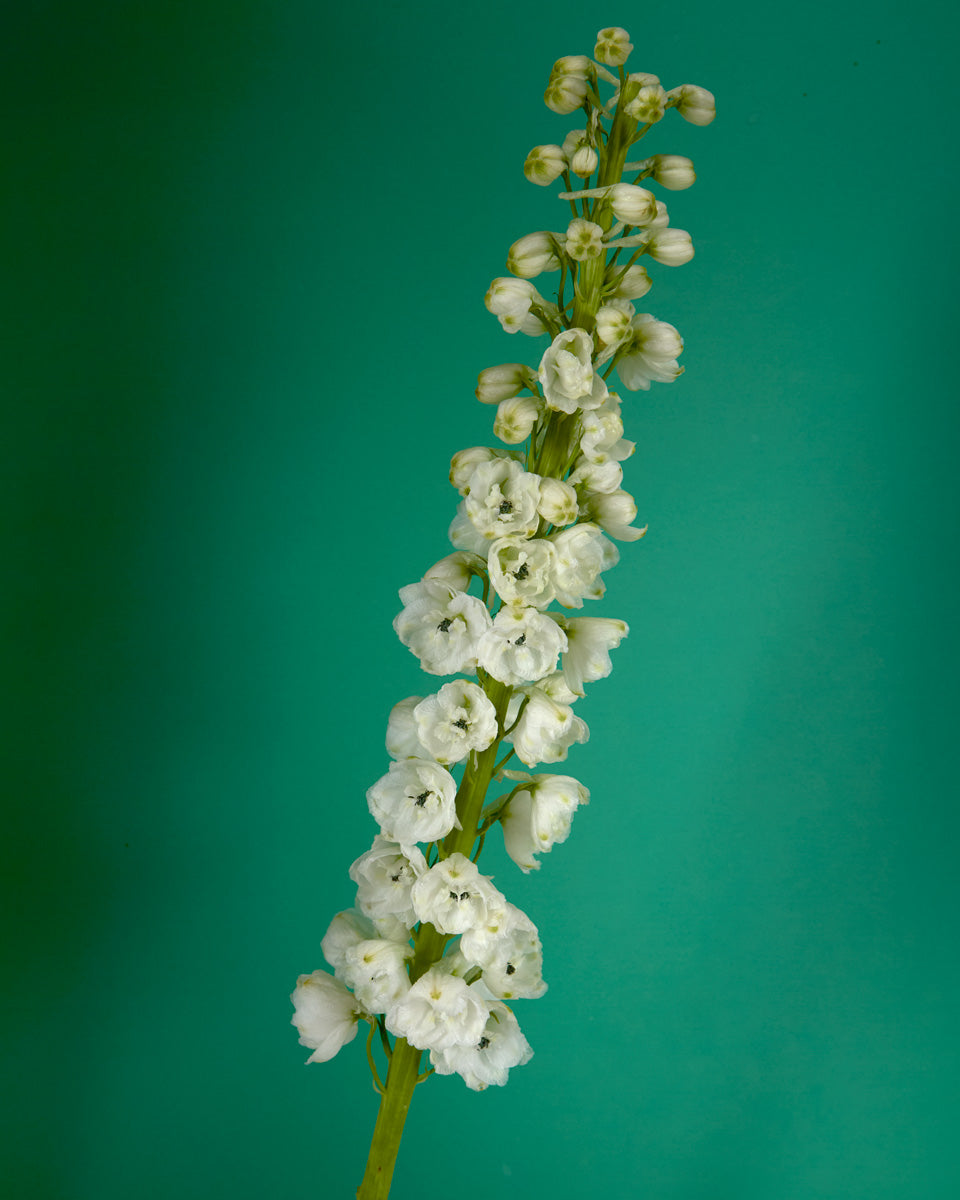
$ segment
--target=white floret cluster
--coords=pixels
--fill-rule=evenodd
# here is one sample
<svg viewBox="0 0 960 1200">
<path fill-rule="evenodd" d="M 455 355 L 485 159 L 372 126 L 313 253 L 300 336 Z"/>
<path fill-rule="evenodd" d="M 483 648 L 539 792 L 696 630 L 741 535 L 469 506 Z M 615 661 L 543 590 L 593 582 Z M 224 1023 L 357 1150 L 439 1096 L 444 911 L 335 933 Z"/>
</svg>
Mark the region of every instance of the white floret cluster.
<svg viewBox="0 0 960 1200">
<path fill-rule="evenodd" d="M 509 1070 L 533 1054 L 507 1002 L 543 996 L 542 949 L 537 927 L 475 865 L 488 831 L 499 824 L 507 854 L 524 873 L 539 869 L 539 857 L 567 839 L 575 811 L 590 800 L 587 787 L 569 775 L 505 769 L 512 756 L 529 769 L 563 762 L 590 731 L 574 708 L 590 684 L 611 673 L 611 652 L 629 632 L 624 620 L 575 614 L 605 593 L 604 576 L 620 559 L 617 544 L 643 537 L 634 499 L 623 487 L 623 464 L 635 447 L 624 436 L 620 397 L 607 386 L 613 370 L 630 392 L 677 379 L 683 343 L 675 327 L 634 306 L 653 284 L 641 257 L 672 267 L 691 260 L 690 234 L 670 226 L 666 206 L 642 181 L 678 191 L 696 178 L 689 159 L 661 154 L 628 164 L 628 149 L 672 108 L 695 125 L 708 124 L 715 112 L 711 93 L 689 84 L 666 91 L 653 74 L 623 70 L 632 46 L 624 29 L 599 32 L 593 58 L 571 55 L 556 62 L 544 98 L 555 113 L 582 112 L 587 121 L 558 144 L 536 146 L 523 165 L 527 179 L 544 187 L 561 178 L 573 219 L 562 229 L 527 234 L 510 246 L 507 276 L 493 280 L 484 301 L 506 332 L 550 339 L 536 366 L 509 362 L 480 371 L 476 399 L 497 408 L 493 431 L 502 446 L 466 448 L 453 456 L 449 477 L 461 498 L 448 533 L 454 550 L 402 590 L 394 630 L 428 676 L 453 677 L 431 694 L 410 696 L 392 707 L 385 736 L 390 768 L 366 791 L 369 810 L 380 830 L 348 872 L 357 889 L 354 907 L 334 916 L 321 945 L 332 971 L 301 976 L 292 997 L 301 1043 L 313 1049 L 308 1062 L 325 1061 L 356 1035 L 359 1020 L 378 1030 L 389 1055 L 389 1034 L 427 1053 L 437 1074 L 458 1073 L 473 1090 L 506 1083 Z M 556 299 L 547 300 L 529 280 L 559 270 Z M 502 794 L 490 800 L 486 790 L 499 780 Z M 601 100 L 600 83 L 613 84 L 613 95 Z"/>
</svg>

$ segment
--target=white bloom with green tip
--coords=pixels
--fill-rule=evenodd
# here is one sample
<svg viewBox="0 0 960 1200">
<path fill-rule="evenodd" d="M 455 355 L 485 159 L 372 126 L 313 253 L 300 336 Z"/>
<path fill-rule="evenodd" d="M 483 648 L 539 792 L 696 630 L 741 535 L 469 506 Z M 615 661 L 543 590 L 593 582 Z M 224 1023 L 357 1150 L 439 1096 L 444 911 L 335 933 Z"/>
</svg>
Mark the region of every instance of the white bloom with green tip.
<svg viewBox="0 0 960 1200">
<path fill-rule="evenodd" d="M 589 803 L 589 790 L 571 776 L 546 774 L 525 776 L 518 772 L 504 772 L 511 778 L 529 780 L 529 786 L 513 794 L 501 818 L 506 852 L 525 873 L 541 868 L 536 855 L 551 851 L 554 845 L 564 842 L 569 836 L 574 814 L 578 806 Z"/>
<path fill-rule="evenodd" d="M 343 983 L 320 969 L 307 975 L 300 975 L 295 989 L 290 998 L 296 1010 L 290 1022 L 298 1029 L 300 1044 L 314 1050 L 307 1060 L 308 1063 L 329 1061 L 342 1047 L 356 1036 L 358 1019 L 366 1016 L 359 1003 Z"/>
<path fill-rule="evenodd" d="M 587 724 L 575 714 L 569 705 L 558 703 L 537 687 L 526 689 L 527 701 L 522 708 L 516 727 L 508 737 L 518 758 L 528 766 L 565 760 L 571 745 L 586 742 L 590 736 Z"/>
<path fill-rule="evenodd" d="M 630 631 L 627 623 L 621 620 L 609 618 L 589 618 L 567 618 L 563 622 L 568 641 L 568 648 L 562 658 L 562 671 L 571 690 L 579 695 L 584 695 L 584 684 L 604 678 L 611 673 L 610 650 L 617 647 Z"/>
</svg>

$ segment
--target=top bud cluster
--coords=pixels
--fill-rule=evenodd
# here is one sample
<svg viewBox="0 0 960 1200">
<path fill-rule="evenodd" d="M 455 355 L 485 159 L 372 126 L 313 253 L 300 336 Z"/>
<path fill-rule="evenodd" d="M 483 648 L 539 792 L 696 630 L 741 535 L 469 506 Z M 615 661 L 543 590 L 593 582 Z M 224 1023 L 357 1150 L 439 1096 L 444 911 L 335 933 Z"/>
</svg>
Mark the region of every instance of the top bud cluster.
<svg viewBox="0 0 960 1200">
<path fill-rule="evenodd" d="M 539 857 L 567 838 L 575 810 L 589 799 L 589 789 L 571 776 L 503 769 L 513 756 L 528 769 L 562 761 L 590 732 L 573 707 L 611 668 L 610 654 L 629 631 L 624 620 L 570 615 L 605 592 L 602 574 L 620 559 L 615 541 L 640 539 L 635 501 L 620 485 L 634 443 L 624 439 L 619 397 L 606 386 L 613 369 L 630 391 L 677 378 L 682 341 L 676 329 L 632 305 L 652 287 L 640 255 L 666 265 L 681 265 L 694 254 L 688 233 L 670 228 L 665 205 L 639 183 L 649 179 L 671 190 L 689 187 L 696 177 L 689 159 L 663 154 L 628 164 L 628 151 L 671 107 L 697 125 L 714 116 L 713 96 L 690 84 L 665 92 L 656 76 L 622 68 L 632 47 L 622 28 L 600 31 L 593 61 L 584 56 L 562 57 L 553 68 L 544 99 L 556 113 L 585 112 L 587 127 L 570 132 L 562 145 L 537 145 L 525 161 L 526 178 L 544 186 L 562 177 L 573 216 L 565 230 L 530 233 L 510 247 L 507 276 L 492 281 L 485 303 L 507 332 L 551 337 L 536 369 L 518 362 L 482 370 L 475 394 L 482 403 L 498 405 L 493 432 L 506 447 L 475 446 L 454 454 L 449 477 L 462 498 L 448 534 L 454 549 L 401 591 L 395 631 L 428 676 L 460 676 L 427 696 L 413 695 L 394 705 L 387 727 L 388 771 L 366 792 L 369 811 L 379 827 L 372 846 L 349 869 L 358 890 L 354 907 L 334 917 L 321 946 L 336 974 L 317 971 L 298 980 L 295 1022 L 313 1062 L 326 1060 L 355 1035 L 358 1020 L 377 1028 L 390 1055 L 389 1034 L 428 1055 L 434 1071 L 459 1074 L 472 1089 L 498 1085 L 532 1054 L 507 1001 L 540 997 L 546 989 L 538 929 L 475 866 L 488 831 L 499 826 L 508 854 L 525 873 L 539 868 Z M 528 280 L 559 270 L 556 300 L 546 300 Z M 499 795 L 488 801 L 487 787 L 506 780 Z M 603 83 L 615 89 L 605 102 L 598 93 Z"/>
</svg>

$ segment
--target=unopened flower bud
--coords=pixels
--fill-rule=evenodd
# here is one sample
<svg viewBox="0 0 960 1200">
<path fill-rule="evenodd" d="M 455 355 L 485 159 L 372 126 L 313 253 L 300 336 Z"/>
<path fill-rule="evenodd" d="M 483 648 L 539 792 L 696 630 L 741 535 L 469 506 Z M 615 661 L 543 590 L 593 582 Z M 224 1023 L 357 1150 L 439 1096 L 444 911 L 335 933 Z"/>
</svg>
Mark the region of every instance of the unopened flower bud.
<svg viewBox="0 0 960 1200">
<path fill-rule="evenodd" d="M 587 79 L 574 75 L 566 75 L 552 78 L 544 94 L 544 101 L 548 108 L 561 115 L 567 115 L 575 111 L 583 105 L 587 91 Z"/>
<path fill-rule="evenodd" d="M 665 265 L 676 266 L 682 265 L 690 261 L 694 255 L 694 250 L 689 233 L 683 230 L 668 227 L 656 231 L 646 246 L 646 250 L 656 261 Z"/>
<path fill-rule="evenodd" d="M 576 129 L 570 131 L 564 139 L 561 147 L 568 163 L 570 163 L 574 155 L 582 146 L 590 144 L 586 129 Z"/>
<path fill-rule="evenodd" d="M 646 124 L 656 123 L 663 117 L 666 107 L 667 95 L 659 82 L 642 86 L 634 97 L 624 106 L 626 113 L 634 119 Z"/>
<path fill-rule="evenodd" d="M 479 375 L 475 394 L 478 401 L 485 404 L 498 404 L 503 400 L 516 396 L 523 388 L 533 385 L 536 380 L 536 374 L 530 367 L 520 363 L 509 363 L 483 369 Z"/>
<path fill-rule="evenodd" d="M 556 253 L 556 246 L 553 238 L 548 232 L 537 232 L 523 236 L 510 247 L 506 266 L 511 273 L 522 278 L 532 278 L 544 272 L 558 270 L 560 265 Z"/>
<path fill-rule="evenodd" d="M 655 181 L 670 190 L 683 190 L 690 187 L 695 182 L 696 176 L 692 161 L 686 157 L 674 155 L 654 155 L 647 163 L 652 169 L 652 175 Z"/>
<path fill-rule="evenodd" d="M 590 73 L 592 65 L 589 58 L 584 55 L 563 56 L 555 62 L 551 70 L 550 82 L 553 82 L 558 79 L 567 78 L 579 78 L 586 79 Z"/>
<path fill-rule="evenodd" d="M 630 541 L 643 537 L 647 530 L 646 526 L 639 528 L 632 524 L 638 513 L 633 497 L 621 489 L 611 493 L 595 493 L 588 496 L 581 508 L 581 515 L 594 522 L 611 536 L 619 540 Z"/>
<path fill-rule="evenodd" d="M 601 342 L 607 345 L 618 345 L 632 335 L 633 329 L 631 322 L 635 310 L 628 300 L 618 299 L 600 307 L 596 317 L 596 332 Z"/>
<path fill-rule="evenodd" d="M 503 400 L 500 404 L 493 425 L 493 431 L 496 437 L 509 444 L 515 444 L 525 441 L 530 434 L 540 415 L 540 402 L 537 396 L 517 396 Z"/>
<path fill-rule="evenodd" d="M 466 486 L 476 466 L 494 459 L 497 455 L 493 449 L 482 446 L 475 446 L 458 451 L 454 454 L 451 460 L 449 475 L 450 482 L 462 495 L 466 495 Z"/>
<path fill-rule="evenodd" d="M 574 522 L 578 515 L 578 503 L 576 489 L 570 484 L 550 476 L 543 476 L 540 482 L 540 499 L 538 505 L 538 512 L 547 522 L 555 526 L 565 526 Z"/>
<path fill-rule="evenodd" d="M 711 92 L 696 85 L 685 84 L 671 90 L 667 94 L 668 103 L 676 107 L 681 116 L 690 123 L 699 126 L 705 126 L 712 122 L 716 115 L 715 98 Z"/>
<path fill-rule="evenodd" d="M 524 164 L 524 174 L 529 181 L 541 186 L 546 186 L 552 183 L 560 176 L 567 166 L 566 158 L 561 147 L 554 144 L 534 146 L 528 154 Z"/>
<path fill-rule="evenodd" d="M 565 250 L 569 257 L 577 261 L 583 261 L 600 255 L 602 251 L 602 240 L 603 230 L 599 225 L 581 218 L 577 218 L 570 222 L 566 234 Z"/>
<path fill-rule="evenodd" d="M 612 297 L 627 299 L 637 299 L 646 294 L 653 284 L 645 267 L 636 263 L 628 267 L 616 284 L 608 294 Z M 615 267 L 607 269 L 613 279 L 619 278 L 619 270 Z"/>
<path fill-rule="evenodd" d="M 598 156 L 596 150 L 588 145 L 582 145 L 574 154 L 571 161 L 571 169 L 578 177 L 587 178 L 596 170 L 598 163 Z"/>
<path fill-rule="evenodd" d="M 599 62 L 614 66 L 620 66 L 625 62 L 633 48 L 629 40 L 629 34 L 622 27 L 609 27 L 598 31 L 596 45 L 594 51 L 594 57 Z"/>
<path fill-rule="evenodd" d="M 601 198 L 607 200 L 615 217 L 626 224 L 637 226 L 647 225 L 655 219 L 657 214 L 657 201 L 651 192 L 636 185 L 620 182 L 607 186 L 560 193 L 558 198 L 573 200 L 584 198 Z"/>
</svg>

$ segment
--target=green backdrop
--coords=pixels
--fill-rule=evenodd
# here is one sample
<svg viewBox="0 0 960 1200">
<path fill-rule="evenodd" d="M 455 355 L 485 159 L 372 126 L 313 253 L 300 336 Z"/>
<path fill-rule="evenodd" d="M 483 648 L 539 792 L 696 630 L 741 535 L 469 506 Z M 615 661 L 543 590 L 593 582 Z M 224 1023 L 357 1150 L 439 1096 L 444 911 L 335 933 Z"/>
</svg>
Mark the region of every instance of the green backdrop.
<svg viewBox="0 0 960 1200">
<path fill-rule="evenodd" d="M 330 917 L 354 898 L 345 870 L 374 835 L 363 792 L 386 768 L 383 738 L 389 706 L 426 682 L 391 630 L 397 590 L 442 555 L 456 496 L 445 480 L 451 452 L 489 439 L 491 413 L 471 396 L 479 368 L 521 356 L 535 364 L 542 343 L 503 334 L 481 300 L 518 235 L 563 223 L 554 190 L 530 187 L 520 169 L 527 150 L 574 127 L 540 103 L 553 59 L 591 50 L 599 26 L 624 24 L 637 47 L 630 66 L 714 90 L 720 116 L 705 130 L 671 117 L 650 136 L 651 149 L 693 157 L 700 180 L 669 200 L 673 223 L 692 231 L 698 256 L 683 270 L 659 269 L 649 309 L 685 335 L 684 377 L 627 398 L 628 482 L 651 532 L 624 552 L 597 613 L 627 619 L 633 631 L 579 710 L 593 732 L 567 763 L 594 796 L 538 875 L 523 878 L 494 846 L 487 869 L 541 927 L 549 994 L 517 1009 L 536 1056 L 502 1088 L 474 1095 L 453 1077 L 418 1088 L 393 1194 L 405 1197 L 639 1196 L 665 1200 L 950 1200 L 960 1194 L 957 1136 L 957 473 L 953 22 L 934 1 L 803 5 L 598 6 L 579 2 L 329 6 L 305 0 L 33 1 L 2 7 L 4 471 L 7 796 L 2 869 L 6 903 L 4 1196 L 56 1200 L 353 1196 L 377 1109 L 359 1039 L 326 1066 L 304 1067 L 287 998 L 298 974 L 323 966 L 319 943 Z"/>
</svg>

